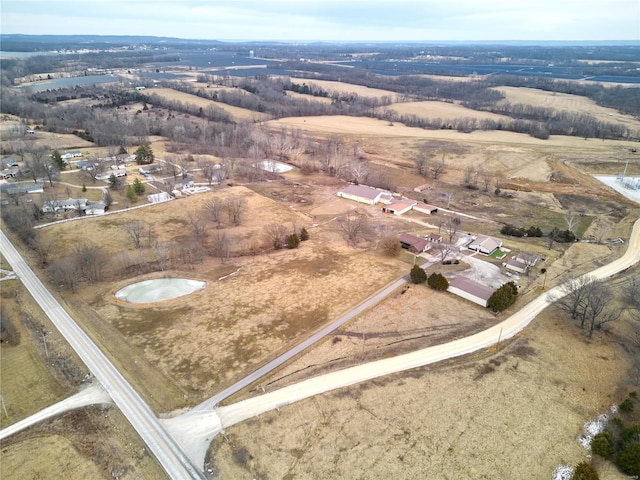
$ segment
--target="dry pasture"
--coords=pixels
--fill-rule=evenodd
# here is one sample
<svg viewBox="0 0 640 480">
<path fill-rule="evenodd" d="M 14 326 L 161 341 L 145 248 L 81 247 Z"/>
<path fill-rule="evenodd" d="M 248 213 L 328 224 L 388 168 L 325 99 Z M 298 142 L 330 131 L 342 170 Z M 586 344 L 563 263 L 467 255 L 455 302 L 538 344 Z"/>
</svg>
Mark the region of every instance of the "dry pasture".
<svg viewBox="0 0 640 480">
<path fill-rule="evenodd" d="M 584 96 L 554 92 L 550 92 L 532 88 L 520 87 L 495 87 L 495 90 L 502 92 L 506 97 L 505 101 L 514 104 L 518 103 L 531 105 L 537 107 L 552 108 L 556 110 L 588 114 L 593 116 L 602 121 L 613 123 L 621 123 L 631 129 L 636 130 L 640 127 L 640 121 L 630 115 L 623 114 L 614 109 L 600 106 L 594 101 Z"/>
<path fill-rule="evenodd" d="M 292 78 L 292 83 L 301 84 L 305 83 L 310 86 L 317 86 L 328 92 L 330 96 L 334 93 L 343 94 L 356 94 L 359 96 L 369 98 L 380 98 L 384 96 L 389 97 L 393 102 L 397 97 L 398 93 L 391 91 L 373 88 L 342 82 L 301 78 Z"/>
<path fill-rule="evenodd" d="M 185 104 L 192 104 L 198 107 L 203 107 L 212 106 L 220 108 L 224 110 L 228 113 L 236 120 L 240 121 L 244 120 L 261 121 L 269 118 L 268 114 L 257 112 L 243 108 L 230 105 L 224 103 L 206 99 L 198 96 L 168 88 L 154 88 L 147 91 L 151 94 L 156 94 L 161 97 L 173 101 L 179 101 Z"/>
<path fill-rule="evenodd" d="M 402 115 L 415 115 L 420 118 L 435 119 L 441 119 L 445 120 L 450 119 L 470 118 L 479 120 L 486 119 L 490 119 L 498 121 L 508 120 L 509 117 L 488 112 L 484 112 L 467 108 L 457 103 L 452 103 L 436 101 L 422 101 L 418 102 L 407 102 L 395 103 L 385 107 L 378 107 L 378 110 L 390 109 L 395 111 Z"/>
</svg>

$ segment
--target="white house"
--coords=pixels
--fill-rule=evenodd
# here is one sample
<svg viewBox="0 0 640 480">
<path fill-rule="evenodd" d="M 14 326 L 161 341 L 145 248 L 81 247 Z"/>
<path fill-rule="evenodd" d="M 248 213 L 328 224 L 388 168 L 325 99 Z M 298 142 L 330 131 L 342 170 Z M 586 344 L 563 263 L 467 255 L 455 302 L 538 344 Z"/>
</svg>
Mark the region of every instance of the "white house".
<svg viewBox="0 0 640 480">
<path fill-rule="evenodd" d="M 524 252 L 520 252 L 508 260 L 505 265 L 506 269 L 519 273 L 524 273 L 531 267 L 536 265 L 541 259 L 539 255 Z"/>
<path fill-rule="evenodd" d="M 489 255 L 502 246 L 503 242 L 495 238 L 483 235 L 479 235 L 466 247 L 472 250 Z"/>
<path fill-rule="evenodd" d="M 449 284 L 448 291 L 484 307 L 487 307 L 488 300 L 494 292 L 493 288 L 483 285 L 463 276 L 458 276 L 450 281 Z"/>
<path fill-rule="evenodd" d="M 389 192 L 372 187 L 360 185 L 352 185 L 354 184 L 348 186 L 344 189 L 336 193 L 337 196 L 344 198 L 371 205 L 378 203 L 383 195 L 391 195 Z"/>
</svg>

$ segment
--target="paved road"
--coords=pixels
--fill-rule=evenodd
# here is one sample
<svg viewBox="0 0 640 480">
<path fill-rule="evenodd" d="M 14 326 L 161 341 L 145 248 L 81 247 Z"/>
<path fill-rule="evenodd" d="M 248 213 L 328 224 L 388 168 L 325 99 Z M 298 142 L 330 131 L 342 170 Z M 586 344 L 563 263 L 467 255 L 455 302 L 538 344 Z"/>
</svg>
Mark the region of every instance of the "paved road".
<svg viewBox="0 0 640 480">
<path fill-rule="evenodd" d="M 99 381 L 157 459 L 170 478 L 178 480 L 206 478 L 202 472 L 194 466 L 181 448 L 161 424 L 147 404 L 77 324 L 73 320 L 44 286 L 10 242 L 4 233 L 0 231 L 0 250 L 25 286 L 43 310 L 85 363 L 95 378 Z"/>
<path fill-rule="evenodd" d="M 93 385 L 55 404 L 43 409 L 36 413 L 26 418 L 11 425 L 0 431 L 0 441 L 20 431 L 38 423 L 46 419 L 67 411 L 91 405 L 100 404 L 108 404 L 112 403 L 111 398 L 100 385 Z"/>
<path fill-rule="evenodd" d="M 430 364 L 471 353 L 491 346 L 497 343 L 499 339 L 509 339 L 524 329 L 538 314 L 563 295 L 562 286 L 558 286 L 542 295 L 499 324 L 475 335 L 445 344 L 432 347 L 393 358 L 381 360 L 312 378 L 267 394 L 242 401 L 232 405 L 219 407 L 215 410 L 223 429 L 244 420 L 308 397 L 378 377 Z M 626 253 L 618 259 L 587 274 L 595 279 L 604 279 L 623 271 L 640 261 L 640 219 L 634 225 Z"/>
</svg>

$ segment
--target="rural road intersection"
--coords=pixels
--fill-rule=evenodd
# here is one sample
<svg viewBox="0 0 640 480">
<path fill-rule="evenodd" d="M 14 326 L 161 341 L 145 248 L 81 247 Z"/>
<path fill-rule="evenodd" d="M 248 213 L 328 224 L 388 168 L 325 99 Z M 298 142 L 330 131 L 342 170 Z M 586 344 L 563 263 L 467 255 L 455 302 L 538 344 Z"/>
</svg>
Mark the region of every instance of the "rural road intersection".
<svg viewBox="0 0 640 480">
<path fill-rule="evenodd" d="M 242 381 L 199 405 L 190 411 L 174 418 L 158 420 L 148 406 L 109 361 L 67 314 L 30 269 L 2 232 L 0 232 L 0 250 L 29 291 L 94 374 L 137 431 L 172 479 L 205 478 L 201 471 L 209 444 L 213 438 L 225 428 L 250 418 L 312 396 L 379 377 L 431 364 L 477 351 L 491 346 L 502 340 L 511 338 L 523 329 L 543 310 L 563 295 L 562 285 L 549 290 L 500 323 L 484 331 L 468 337 L 396 357 L 376 361 L 308 379 L 293 385 L 227 406 L 214 407 L 220 400 L 251 384 L 265 373 L 261 368 Z M 625 270 L 640 261 L 640 219 L 634 225 L 625 254 L 618 259 L 589 273 L 593 279 L 605 279 Z M 309 346 L 304 342 L 291 351 L 291 355 L 280 357 L 262 367 L 270 371 Z M 396 289 L 406 281 L 402 278 L 373 297 L 371 301 Z M 337 321 L 344 323 L 371 305 L 365 302 L 356 310 Z M 325 328 L 336 329 L 335 322 Z M 315 335 L 326 334 L 324 328 Z M 314 337 L 308 339 L 310 345 Z"/>
</svg>

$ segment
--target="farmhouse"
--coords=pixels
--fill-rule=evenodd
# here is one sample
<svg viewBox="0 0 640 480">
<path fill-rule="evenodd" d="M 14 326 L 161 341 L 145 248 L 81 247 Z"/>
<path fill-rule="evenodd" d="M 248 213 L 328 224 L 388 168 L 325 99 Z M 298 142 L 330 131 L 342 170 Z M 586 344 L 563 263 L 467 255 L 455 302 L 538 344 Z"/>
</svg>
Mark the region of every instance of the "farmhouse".
<svg viewBox="0 0 640 480">
<path fill-rule="evenodd" d="M 491 288 L 476 282 L 464 276 L 459 276 L 450 281 L 448 291 L 484 307 L 487 307 L 488 301 L 491 296 L 495 291 Z"/>
<path fill-rule="evenodd" d="M 417 202 L 408 199 L 402 198 L 404 199 L 394 199 L 386 206 L 382 207 L 382 211 L 386 213 L 391 213 L 397 215 L 401 215 L 411 210 Z"/>
<path fill-rule="evenodd" d="M 100 202 L 92 202 L 87 204 L 85 209 L 84 210 L 85 214 L 88 215 L 101 215 L 105 213 L 106 207 L 104 203 Z"/>
<path fill-rule="evenodd" d="M 483 235 L 479 235 L 466 247 L 468 248 L 484 254 L 489 255 L 502 246 L 503 242 L 495 238 Z"/>
<path fill-rule="evenodd" d="M 372 187 L 360 185 L 354 185 L 352 184 L 335 194 L 342 198 L 344 198 L 371 205 L 378 203 L 383 195 L 391 195 L 389 192 Z"/>
<path fill-rule="evenodd" d="M 10 167 L 12 168 L 5 169 L 1 172 L 2 178 L 5 179 L 14 178 L 18 176 L 20 172 L 19 167 Z"/>
<path fill-rule="evenodd" d="M 411 252 L 419 254 L 429 249 L 429 242 L 422 238 L 408 234 L 404 233 L 399 236 L 399 240 L 402 248 L 406 249 Z"/>
</svg>

